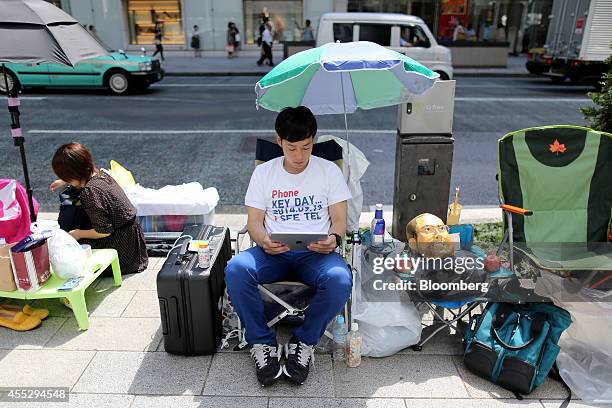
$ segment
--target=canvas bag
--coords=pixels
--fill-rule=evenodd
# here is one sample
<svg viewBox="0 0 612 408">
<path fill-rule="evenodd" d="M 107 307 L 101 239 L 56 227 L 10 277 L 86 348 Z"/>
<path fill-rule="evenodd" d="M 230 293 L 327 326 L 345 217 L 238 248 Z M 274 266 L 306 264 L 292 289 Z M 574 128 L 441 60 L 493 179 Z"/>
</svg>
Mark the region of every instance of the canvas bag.
<svg viewBox="0 0 612 408">
<path fill-rule="evenodd" d="M 50 278 L 51 274 L 49 255 L 47 240 L 53 233 L 48 231 L 38 234 L 32 234 L 21 241 L 11 248 L 11 261 L 15 282 L 18 289 L 22 291 L 36 291 Z"/>
<path fill-rule="evenodd" d="M 521 304 L 499 303 L 489 303 L 481 315 L 473 315 L 464 336 L 465 351 L 464 362 L 467 368 L 482 377 L 518 394 L 528 394 L 543 382 L 551 370 L 560 350 L 558 343 L 561 335 L 571 324 L 570 314 L 565 310 L 548 303 L 531 303 Z"/>
</svg>

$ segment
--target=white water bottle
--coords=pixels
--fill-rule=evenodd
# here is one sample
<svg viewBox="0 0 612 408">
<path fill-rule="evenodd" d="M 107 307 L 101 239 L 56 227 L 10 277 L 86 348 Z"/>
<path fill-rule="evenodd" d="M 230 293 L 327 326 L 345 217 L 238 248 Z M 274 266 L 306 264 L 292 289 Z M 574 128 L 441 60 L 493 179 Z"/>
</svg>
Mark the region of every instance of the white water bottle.
<svg viewBox="0 0 612 408">
<path fill-rule="evenodd" d="M 347 329 L 344 318 L 342 315 L 337 316 L 332 334 L 334 343 L 333 357 L 335 361 L 341 361 L 345 359 L 345 353 Z"/>
</svg>

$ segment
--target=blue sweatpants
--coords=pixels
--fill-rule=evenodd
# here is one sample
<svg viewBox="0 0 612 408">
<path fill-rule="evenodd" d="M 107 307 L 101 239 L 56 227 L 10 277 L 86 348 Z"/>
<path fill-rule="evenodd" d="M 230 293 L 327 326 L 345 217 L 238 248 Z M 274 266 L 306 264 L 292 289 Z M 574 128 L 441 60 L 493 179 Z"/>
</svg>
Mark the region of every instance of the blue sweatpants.
<svg viewBox="0 0 612 408">
<path fill-rule="evenodd" d="M 229 296 L 246 330 L 246 341 L 251 344 L 277 345 L 275 332 L 268 327 L 264 311 L 264 305 L 257 285 L 293 279 L 301 282 L 313 288 L 315 293 L 305 313 L 305 322 L 294 330 L 293 335 L 299 340 L 309 345 L 315 345 L 323 334 L 327 325 L 342 309 L 351 294 L 352 282 L 352 275 L 347 265 L 340 255 L 335 252 L 327 255 L 305 250 L 299 251 L 290 251 L 277 255 L 268 255 L 260 247 L 255 246 L 233 257 L 225 269 L 225 280 Z"/>
</svg>

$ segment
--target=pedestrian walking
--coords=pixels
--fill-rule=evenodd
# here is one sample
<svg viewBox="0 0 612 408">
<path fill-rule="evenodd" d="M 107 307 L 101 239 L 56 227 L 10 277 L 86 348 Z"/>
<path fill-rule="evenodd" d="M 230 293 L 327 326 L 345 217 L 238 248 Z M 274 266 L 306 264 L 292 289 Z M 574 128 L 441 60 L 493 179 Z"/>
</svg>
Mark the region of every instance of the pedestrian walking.
<svg viewBox="0 0 612 408">
<path fill-rule="evenodd" d="M 501 23 L 502 22 L 498 23 L 497 28 L 494 32 L 493 35 L 493 40 L 496 41 L 501 42 L 505 42 L 506 40 L 506 30 L 503 24 Z"/>
<path fill-rule="evenodd" d="M 264 29 L 262 33 L 262 53 L 261 58 L 257 61 L 257 65 L 260 67 L 267 58 L 269 66 L 274 66 L 273 60 L 272 49 L 273 40 L 271 27 L 268 21 L 264 25 Z"/>
<path fill-rule="evenodd" d="M 201 45 L 199 27 L 198 25 L 194 25 L 193 28 L 193 32 L 192 32 L 190 45 L 194 50 L 194 57 L 196 58 L 200 58 L 201 56 Z"/>
<path fill-rule="evenodd" d="M 465 33 L 466 39 L 469 41 L 476 41 L 477 39 L 477 34 L 472 24 L 468 24 L 467 30 Z"/>
<path fill-rule="evenodd" d="M 233 24 L 234 34 L 234 56 L 238 56 L 238 52 L 241 46 L 241 36 L 239 31 L 235 23 L 231 23 Z"/>
<path fill-rule="evenodd" d="M 455 41 L 460 41 L 465 40 L 465 29 L 462 23 L 461 19 L 458 19 L 456 26 L 453 32 L 452 40 Z"/>
<path fill-rule="evenodd" d="M 228 54 L 228 58 L 232 58 L 234 57 L 235 45 L 235 34 L 234 23 L 229 21 L 226 36 L 226 49 Z"/>
<path fill-rule="evenodd" d="M 311 20 L 307 19 L 306 21 L 305 19 L 305 26 L 301 27 L 297 21 L 295 19 L 295 23 L 298 29 L 302 31 L 302 41 L 314 41 L 314 37 L 313 30 L 311 24 Z"/>
<path fill-rule="evenodd" d="M 260 49 L 260 57 L 264 56 L 264 52 L 262 44 L 263 43 L 262 38 L 263 32 L 265 29 L 265 25 L 268 21 L 268 17 L 262 14 L 260 17 L 259 35 L 256 41 L 257 44 Z"/>
<path fill-rule="evenodd" d="M 161 24 L 157 22 L 155 25 L 154 32 L 154 42 L 156 49 L 156 50 L 153 55 L 154 56 L 158 54 L 159 53 L 162 61 L 164 61 L 163 48 L 162 42 L 163 34 Z"/>
</svg>

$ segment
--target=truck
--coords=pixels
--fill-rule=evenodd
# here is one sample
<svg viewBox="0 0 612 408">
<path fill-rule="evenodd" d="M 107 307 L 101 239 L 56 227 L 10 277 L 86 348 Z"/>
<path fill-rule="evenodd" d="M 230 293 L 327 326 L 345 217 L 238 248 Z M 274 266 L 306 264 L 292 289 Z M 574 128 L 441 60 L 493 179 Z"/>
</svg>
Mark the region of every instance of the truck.
<svg viewBox="0 0 612 408">
<path fill-rule="evenodd" d="M 544 57 L 551 69 L 543 75 L 550 77 L 554 83 L 563 83 L 568 79 L 573 83 L 585 83 L 597 86 L 603 75 L 608 69 L 604 61 L 612 54 L 612 0 L 554 0 L 546 42 L 544 46 Z"/>
</svg>

